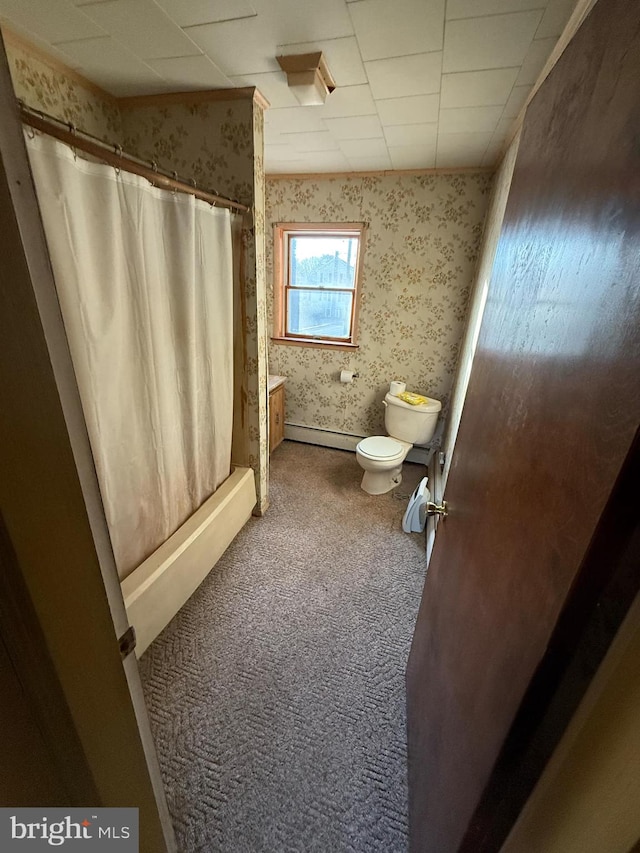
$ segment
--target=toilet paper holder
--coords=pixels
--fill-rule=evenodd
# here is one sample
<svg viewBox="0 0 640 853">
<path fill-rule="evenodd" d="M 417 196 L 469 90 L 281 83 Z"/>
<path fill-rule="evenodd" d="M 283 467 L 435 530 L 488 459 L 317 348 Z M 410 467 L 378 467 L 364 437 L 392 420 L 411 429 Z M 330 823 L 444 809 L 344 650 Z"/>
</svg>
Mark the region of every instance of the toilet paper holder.
<svg viewBox="0 0 640 853">
<path fill-rule="evenodd" d="M 347 370 L 341 370 L 339 377 L 339 381 L 344 384 L 350 384 L 354 379 L 359 378 L 359 372 L 354 372 Z"/>
</svg>

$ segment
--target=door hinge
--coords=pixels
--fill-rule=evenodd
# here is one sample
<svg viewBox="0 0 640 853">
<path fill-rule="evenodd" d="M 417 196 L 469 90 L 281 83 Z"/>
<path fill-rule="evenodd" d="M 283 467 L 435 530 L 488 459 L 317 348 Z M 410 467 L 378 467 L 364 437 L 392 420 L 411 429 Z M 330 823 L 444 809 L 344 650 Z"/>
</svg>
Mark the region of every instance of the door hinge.
<svg viewBox="0 0 640 853">
<path fill-rule="evenodd" d="M 124 634 L 118 640 L 121 658 L 123 660 L 136 649 L 136 633 L 134 627 L 130 626 Z"/>
</svg>

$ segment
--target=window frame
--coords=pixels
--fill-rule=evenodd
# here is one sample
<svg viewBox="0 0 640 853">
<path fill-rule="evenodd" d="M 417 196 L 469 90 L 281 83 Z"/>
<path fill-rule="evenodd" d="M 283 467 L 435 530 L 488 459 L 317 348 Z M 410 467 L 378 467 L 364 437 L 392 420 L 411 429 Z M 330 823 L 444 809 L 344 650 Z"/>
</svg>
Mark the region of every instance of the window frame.
<svg viewBox="0 0 640 853">
<path fill-rule="evenodd" d="M 305 223 L 288 222 L 274 224 L 274 328 L 272 340 L 278 344 L 282 344 L 339 349 L 351 349 L 358 348 L 358 327 L 361 287 L 361 280 L 367 227 L 365 223 Z M 343 236 L 356 237 L 358 246 L 353 288 L 335 287 L 296 287 L 290 284 L 289 244 L 292 237 L 301 236 L 309 236 L 309 231 L 319 237 Z M 288 291 L 293 290 L 313 290 L 353 293 L 350 322 L 350 334 L 343 338 L 299 335 L 286 332 Z"/>
</svg>

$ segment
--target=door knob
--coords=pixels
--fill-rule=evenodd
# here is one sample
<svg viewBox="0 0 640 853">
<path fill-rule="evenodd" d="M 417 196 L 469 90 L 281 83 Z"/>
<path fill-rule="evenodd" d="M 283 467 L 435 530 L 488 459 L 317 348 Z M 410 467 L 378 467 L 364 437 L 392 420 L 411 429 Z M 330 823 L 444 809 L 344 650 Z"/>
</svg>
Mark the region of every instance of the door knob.
<svg viewBox="0 0 640 853">
<path fill-rule="evenodd" d="M 431 516 L 438 515 L 444 517 L 448 516 L 448 509 L 447 502 L 443 500 L 442 504 L 437 504 L 433 502 L 429 501 L 426 506 L 426 515 Z"/>
</svg>

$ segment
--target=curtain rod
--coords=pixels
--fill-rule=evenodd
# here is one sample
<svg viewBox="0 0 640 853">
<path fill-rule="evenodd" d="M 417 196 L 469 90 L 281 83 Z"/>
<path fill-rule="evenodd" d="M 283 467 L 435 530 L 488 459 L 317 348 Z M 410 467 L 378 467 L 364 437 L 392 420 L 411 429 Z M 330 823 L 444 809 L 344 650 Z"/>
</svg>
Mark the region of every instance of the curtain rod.
<svg viewBox="0 0 640 853">
<path fill-rule="evenodd" d="M 172 174 L 161 169 L 153 162 L 145 161 L 122 150 L 121 146 L 108 144 L 98 138 L 78 129 L 72 124 L 33 108 L 18 100 L 19 111 L 23 123 L 58 139 L 64 142 L 73 148 L 83 151 L 115 167 L 140 176 L 146 179 L 153 185 L 161 188 L 192 195 L 214 206 L 226 207 L 239 212 L 249 212 L 249 207 L 237 201 L 197 187 L 195 182 L 189 183 L 179 178 L 176 173 Z"/>
</svg>

